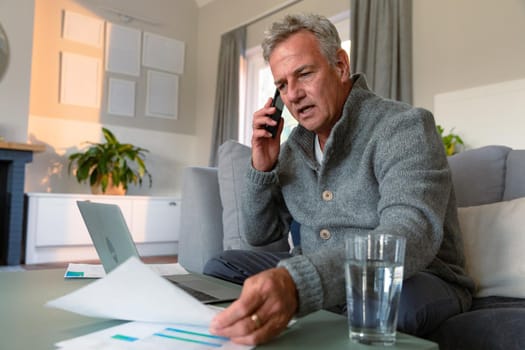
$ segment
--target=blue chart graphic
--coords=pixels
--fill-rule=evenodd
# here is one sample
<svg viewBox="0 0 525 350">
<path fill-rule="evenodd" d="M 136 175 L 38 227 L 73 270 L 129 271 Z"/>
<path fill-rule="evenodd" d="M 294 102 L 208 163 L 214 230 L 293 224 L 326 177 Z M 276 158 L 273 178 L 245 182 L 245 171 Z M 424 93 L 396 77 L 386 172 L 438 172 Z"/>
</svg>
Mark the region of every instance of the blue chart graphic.
<svg viewBox="0 0 525 350">
<path fill-rule="evenodd" d="M 155 333 L 154 336 L 162 337 L 170 339 L 177 340 L 185 342 L 189 342 L 214 347 L 221 347 L 228 339 L 226 338 L 209 334 L 195 332 L 174 328 L 169 327 L 164 329 L 164 332 L 160 333 Z M 213 339 L 216 342 L 212 342 Z"/>
<path fill-rule="evenodd" d="M 139 338 L 134 337 L 130 336 L 128 336 L 120 334 L 116 334 L 111 337 L 113 339 L 122 341 L 127 342 L 133 342 L 138 340 Z"/>
<path fill-rule="evenodd" d="M 173 345 L 178 342 L 187 343 L 192 343 L 196 345 L 201 345 L 203 349 L 206 348 L 220 348 L 230 340 L 227 338 L 206 333 L 179 328 L 167 327 L 161 330 L 141 339 L 137 337 L 118 333 L 110 337 L 114 340 L 131 343 L 132 342 L 139 342 L 143 344 L 162 344 L 167 345 L 166 342 L 170 342 Z"/>
</svg>

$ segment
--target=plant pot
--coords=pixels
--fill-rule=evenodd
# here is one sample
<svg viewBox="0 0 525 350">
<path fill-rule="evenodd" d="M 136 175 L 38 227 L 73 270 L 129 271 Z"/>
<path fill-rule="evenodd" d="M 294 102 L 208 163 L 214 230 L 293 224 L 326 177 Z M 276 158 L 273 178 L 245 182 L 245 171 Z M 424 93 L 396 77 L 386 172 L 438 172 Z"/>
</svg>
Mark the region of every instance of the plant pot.
<svg viewBox="0 0 525 350">
<path fill-rule="evenodd" d="M 126 194 L 126 190 L 122 183 L 118 186 L 114 186 L 111 175 L 110 177 L 109 175 L 109 179 L 107 187 L 105 192 L 102 191 L 102 187 L 100 183 L 100 181 L 95 184 L 91 186 L 91 190 L 92 194 L 98 195 L 102 194 L 107 195 L 124 195 Z"/>
</svg>

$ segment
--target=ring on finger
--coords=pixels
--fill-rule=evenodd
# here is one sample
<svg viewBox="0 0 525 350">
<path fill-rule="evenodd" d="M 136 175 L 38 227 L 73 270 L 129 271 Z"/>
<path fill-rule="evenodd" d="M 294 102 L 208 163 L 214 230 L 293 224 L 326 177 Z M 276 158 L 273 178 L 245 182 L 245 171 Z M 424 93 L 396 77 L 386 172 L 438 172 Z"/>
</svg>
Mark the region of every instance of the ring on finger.
<svg viewBox="0 0 525 350">
<path fill-rule="evenodd" d="M 261 320 L 257 314 L 258 313 L 255 313 L 250 316 L 250 319 L 254 322 L 256 329 L 260 328 L 262 324 Z"/>
</svg>

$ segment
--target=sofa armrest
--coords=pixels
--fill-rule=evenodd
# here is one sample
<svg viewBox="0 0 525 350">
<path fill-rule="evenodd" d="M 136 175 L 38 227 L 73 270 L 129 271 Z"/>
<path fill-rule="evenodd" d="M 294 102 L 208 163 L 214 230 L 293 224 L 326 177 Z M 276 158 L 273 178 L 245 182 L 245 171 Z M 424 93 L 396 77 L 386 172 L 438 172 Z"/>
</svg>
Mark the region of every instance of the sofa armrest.
<svg viewBox="0 0 525 350">
<path fill-rule="evenodd" d="M 505 190 L 502 199 L 506 201 L 522 197 L 525 197 L 525 150 L 521 149 L 515 149 L 510 151 L 507 158 L 506 168 L 505 183 Z"/>
<path fill-rule="evenodd" d="M 178 250 L 178 262 L 187 269 L 194 272 L 202 272 L 205 263 L 213 256 L 223 251 L 223 235 L 222 210 L 217 173 L 217 169 L 209 167 L 186 167 L 183 172 L 181 219 L 181 226 Z"/>
</svg>

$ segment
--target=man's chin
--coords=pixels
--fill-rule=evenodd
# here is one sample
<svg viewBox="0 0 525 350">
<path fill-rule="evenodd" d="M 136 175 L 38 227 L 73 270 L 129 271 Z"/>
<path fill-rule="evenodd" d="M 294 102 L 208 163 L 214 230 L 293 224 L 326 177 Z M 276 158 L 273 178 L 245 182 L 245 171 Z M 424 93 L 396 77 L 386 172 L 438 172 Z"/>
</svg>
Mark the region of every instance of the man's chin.
<svg viewBox="0 0 525 350">
<path fill-rule="evenodd" d="M 298 123 L 303 127 L 309 131 L 314 132 L 316 131 L 318 126 L 314 121 L 314 119 L 309 117 L 310 118 L 306 118 L 300 119 Z"/>
</svg>

